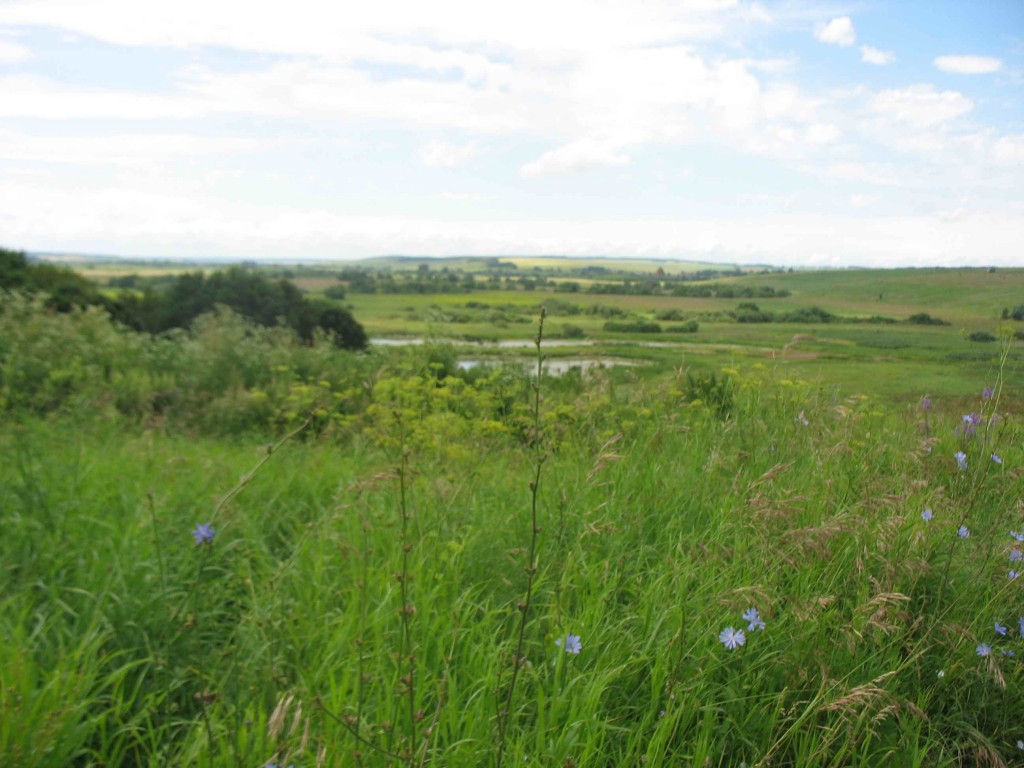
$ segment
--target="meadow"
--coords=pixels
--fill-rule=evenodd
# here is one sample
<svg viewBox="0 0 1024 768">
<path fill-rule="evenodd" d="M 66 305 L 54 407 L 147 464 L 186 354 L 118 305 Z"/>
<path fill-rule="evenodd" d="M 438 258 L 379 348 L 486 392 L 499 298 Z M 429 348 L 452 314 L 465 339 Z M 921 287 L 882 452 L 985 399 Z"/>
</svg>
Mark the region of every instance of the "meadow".
<svg viewBox="0 0 1024 768">
<path fill-rule="evenodd" d="M 117 327 L 97 308 L 55 314 L 41 300 L 7 293 L 0 311 L 0 626 L 0 755 L 16 766 L 959 766 L 1024 764 L 1024 514 L 1019 321 L 1000 319 L 1001 308 L 1020 304 L 1021 271 L 976 272 L 960 283 L 939 272 L 744 274 L 714 282 L 784 287 L 790 295 L 752 302 L 778 315 L 814 305 L 843 321 L 742 323 L 727 314 L 747 299 L 565 293 L 549 288 L 426 295 L 351 293 L 343 299 L 372 336 L 423 337 L 425 344 L 340 352 L 321 336 L 305 344 L 288 328 L 259 328 L 224 308 L 184 330 L 151 337 Z M 544 357 L 612 355 L 644 364 L 543 376 Z M 607 331 L 609 317 L 673 324 L 696 319 L 696 333 Z M 338 283 L 336 276 L 303 275 L 312 293 Z M 475 339 L 533 341 L 532 347 L 473 346 Z M 921 311 L 952 324 L 908 324 Z M 466 369 L 458 363 L 470 354 L 494 363 Z M 892 316 L 886 325 L 856 321 L 873 315 Z"/>
</svg>

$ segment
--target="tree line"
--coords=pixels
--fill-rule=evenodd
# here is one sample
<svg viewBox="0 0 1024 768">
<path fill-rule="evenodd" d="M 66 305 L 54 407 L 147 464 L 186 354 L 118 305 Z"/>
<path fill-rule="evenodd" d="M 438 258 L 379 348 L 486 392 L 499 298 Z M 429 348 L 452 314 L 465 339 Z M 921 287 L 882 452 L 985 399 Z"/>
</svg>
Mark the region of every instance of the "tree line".
<svg viewBox="0 0 1024 768">
<path fill-rule="evenodd" d="M 268 327 L 282 325 L 292 328 L 304 342 L 310 343 L 318 331 L 326 333 L 339 348 L 364 349 L 368 341 L 365 331 L 347 309 L 327 300 L 306 298 L 295 285 L 285 279 L 269 280 L 249 269 L 234 267 L 207 275 L 200 271 L 181 274 L 159 286 L 148 285 L 141 290 L 123 290 L 113 296 L 104 295 L 92 282 L 65 267 L 31 262 L 23 252 L 0 248 L 0 290 L 47 294 L 47 305 L 59 312 L 67 312 L 77 307 L 101 306 L 117 321 L 137 331 L 157 334 L 176 328 L 188 328 L 197 317 L 212 311 L 219 305 L 227 306 L 256 324 Z"/>
</svg>

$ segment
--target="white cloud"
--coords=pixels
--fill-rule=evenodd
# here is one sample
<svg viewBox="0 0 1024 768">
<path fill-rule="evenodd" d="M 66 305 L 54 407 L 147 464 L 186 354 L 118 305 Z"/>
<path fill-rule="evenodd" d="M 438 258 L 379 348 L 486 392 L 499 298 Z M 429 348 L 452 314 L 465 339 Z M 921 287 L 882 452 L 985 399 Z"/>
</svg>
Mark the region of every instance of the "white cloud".
<svg viewBox="0 0 1024 768">
<path fill-rule="evenodd" d="M 0 64 L 15 64 L 25 62 L 31 58 L 31 51 L 24 46 L 0 39 Z"/>
<path fill-rule="evenodd" d="M 826 24 L 819 24 L 815 31 L 815 37 L 822 42 L 846 47 L 854 45 L 856 39 L 856 33 L 852 20 L 848 17 L 839 17 L 833 19 Z"/>
<path fill-rule="evenodd" d="M 901 182 L 891 168 L 869 163 L 837 163 L 820 168 L 820 172 L 828 177 L 844 181 L 852 181 L 870 184 L 878 186 L 900 186 Z"/>
<path fill-rule="evenodd" d="M 839 128 L 833 124 L 817 123 L 809 125 L 805 133 L 805 137 L 806 141 L 812 144 L 829 144 L 838 140 L 841 136 L 841 132 Z"/>
<path fill-rule="evenodd" d="M 88 243 L 91 249 L 143 255 L 189 255 L 198 249 L 238 257 L 289 256 L 347 258 L 397 252 L 445 255 L 470 252 L 493 253 L 639 256 L 710 257 L 727 261 L 808 264 L 815 260 L 869 266 L 996 264 L 1019 265 L 1020 242 L 1024 242 L 1024 215 L 1021 211 L 964 210 L 950 214 L 870 216 L 779 213 L 760 216 L 669 218 L 605 218 L 437 219 L 403 216 L 353 216 L 325 209 L 296 209 L 280 205 L 254 206 L 212 197 L 202 192 L 172 194 L 153 189 L 114 189 L 88 194 L 47 184 L 31 185 L 0 179 L 0 228 L 11 243 L 32 249 L 65 249 L 68 243 Z M 39 211 L 66 211 L 68 215 L 40 217 Z"/>
<path fill-rule="evenodd" d="M 542 154 L 539 158 L 523 166 L 520 172 L 523 178 L 533 179 L 545 176 L 579 172 L 601 167 L 626 165 L 629 161 L 628 155 L 624 154 L 621 147 L 610 141 L 585 138 Z"/>
<path fill-rule="evenodd" d="M 435 168 L 453 168 L 463 166 L 479 152 L 474 143 L 459 144 L 442 141 L 433 141 L 419 148 L 419 156 L 424 165 Z"/>
<path fill-rule="evenodd" d="M 987 56 L 957 55 L 947 55 L 936 58 L 933 63 L 939 69 L 945 72 L 960 74 L 987 74 L 996 72 L 1001 70 L 1003 65 L 1000 59 Z"/>
<path fill-rule="evenodd" d="M 35 76 L 16 75 L 12 76 L 0 76 L 0 117 L 24 117 L 61 120 L 77 118 L 110 118 L 128 120 L 146 120 L 166 118 L 185 118 L 198 116 L 202 111 L 201 106 L 186 98 L 127 92 L 107 91 L 73 87 Z"/>
<path fill-rule="evenodd" d="M 887 65 L 895 61 L 895 54 L 866 45 L 861 45 L 862 60 L 863 62 L 881 66 Z"/>
<path fill-rule="evenodd" d="M 0 159 L 19 163 L 92 165 L 97 166 L 142 167 L 201 156 L 223 155 L 263 150 L 282 142 L 266 140 L 199 136 L 184 134 L 111 134 L 99 136 L 36 136 L 0 130 Z"/>
<path fill-rule="evenodd" d="M 860 194 L 851 195 L 850 202 L 851 206 L 856 209 L 863 209 L 872 205 L 880 200 L 880 196 L 876 195 Z"/>
<path fill-rule="evenodd" d="M 950 90 L 938 92 L 929 84 L 918 84 L 902 89 L 886 90 L 875 96 L 870 105 L 874 110 L 899 122 L 908 124 L 921 128 L 931 127 L 948 121 L 965 114 L 973 109 L 973 102 L 959 92 Z"/>
<path fill-rule="evenodd" d="M 1024 164 L 1024 134 L 1011 135 L 1004 136 L 995 141 L 993 145 L 993 154 L 996 159 L 1001 162 L 1011 164 Z"/>
</svg>

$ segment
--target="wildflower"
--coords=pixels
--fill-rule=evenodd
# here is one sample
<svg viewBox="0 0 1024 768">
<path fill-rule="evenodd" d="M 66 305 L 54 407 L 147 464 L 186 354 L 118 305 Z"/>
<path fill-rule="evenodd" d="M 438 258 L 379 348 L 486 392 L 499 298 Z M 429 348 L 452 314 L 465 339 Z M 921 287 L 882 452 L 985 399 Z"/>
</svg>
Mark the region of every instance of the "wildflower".
<svg viewBox="0 0 1024 768">
<path fill-rule="evenodd" d="M 1008 579 L 1013 580 L 1017 579 L 1020 575 L 1021 572 L 1017 570 L 1008 570 Z"/>
<path fill-rule="evenodd" d="M 1021 635 L 1024 636 L 1024 616 L 1019 617 L 1019 630 Z"/>
<path fill-rule="evenodd" d="M 991 453 L 991 460 L 997 464 L 1001 465 L 1003 462 L 1002 458 L 995 453 Z"/>
<path fill-rule="evenodd" d="M 930 397 L 926 396 L 921 399 L 921 406 L 923 410 L 928 411 L 931 406 L 931 401 Z"/>
<path fill-rule="evenodd" d="M 989 399 L 993 396 L 994 392 L 994 387 L 986 387 L 982 393 L 982 399 Z"/>
<path fill-rule="evenodd" d="M 1004 656 L 1011 657 L 1011 658 L 1015 657 L 1015 653 L 1013 650 L 1009 649 L 1001 649 L 1001 652 Z"/>
<path fill-rule="evenodd" d="M 737 630 L 730 626 L 722 631 L 719 636 L 719 640 L 724 644 L 727 649 L 732 650 L 740 646 L 744 645 L 746 640 L 745 635 L 742 629 Z"/>
<path fill-rule="evenodd" d="M 926 507 L 921 514 L 922 519 L 926 522 L 932 521 L 934 515 L 930 507 Z"/>
<path fill-rule="evenodd" d="M 957 536 L 961 538 L 968 538 L 970 535 L 970 531 L 965 525 L 961 525 L 957 531 Z"/>
<path fill-rule="evenodd" d="M 564 638 L 559 638 L 554 642 L 558 647 L 563 647 L 566 652 L 577 656 L 582 650 L 581 640 L 580 636 L 569 633 L 567 633 Z"/>
<path fill-rule="evenodd" d="M 1020 532 L 1010 531 L 1010 536 L 1014 538 L 1016 541 L 1024 543 L 1024 531 Z"/>
<path fill-rule="evenodd" d="M 1003 625 L 1002 626 L 999 622 L 995 622 L 994 627 L 996 633 L 1004 637 L 1007 633 L 1007 627 Z"/>
<path fill-rule="evenodd" d="M 1019 550 L 1015 549 L 1010 552 L 1009 558 L 1010 562 L 1020 562 L 1024 558 L 1024 554 Z"/>
<path fill-rule="evenodd" d="M 976 432 L 977 428 L 981 422 L 981 416 L 977 413 L 971 413 L 962 416 L 961 432 L 968 437 L 973 436 Z"/>
<path fill-rule="evenodd" d="M 976 654 L 981 657 L 986 657 L 990 655 L 992 650 L 992 646 L 986 643 L 982 643 L 976 647 Z"/>
<path fill-rule="evenodd" d="M 965 453 L 961 451 L 957 451 L 954 455 L 960 470 L 965 470 L 967 467 L 967 457 Z"/>
<path fill-rule="evenodd" d="M 199 545 L 211 542 L 216 534 L 216 530 L 208 523 L 198 524 L 195 529 L 191 532 L 195 539 L 196 544 Z"/>
<path fill-rule="evenodd" d="M 748 631 L 753 631 L 759 629 L 764 629 L 766 625 L 759 615 L 759 611 L 755 608 L 751 607 L 742 614 L 742 618 L 748 622 Z"/>
<path fill-rule="evenodd" d="M 945 671 L 940 669 L 937 673 L 937 677 L 940 678 L 944 678 L 945 676 Z"/>
<path fill-rule="evenodd" d="M 1017 748 L 1020 750 L 1024 750 L 1024 740 L 1018 740 L 1017 743 Z"/>
</svg>

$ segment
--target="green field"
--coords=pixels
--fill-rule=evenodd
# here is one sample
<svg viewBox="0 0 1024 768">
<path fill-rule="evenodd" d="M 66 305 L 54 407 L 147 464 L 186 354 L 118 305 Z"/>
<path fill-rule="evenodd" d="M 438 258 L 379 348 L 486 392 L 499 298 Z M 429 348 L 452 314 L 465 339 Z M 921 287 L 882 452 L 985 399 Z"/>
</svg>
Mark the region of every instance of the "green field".
<svg viewBox="0 0 1024 768">
<path fill-rule="evenodd" d="M 375 337 L 425 337 L 425 344 L 340 351 L 321 336 L 305 344 L 289 328 L 257 326 L 226 309 L 200 318 L 190 328 L 149 337 L 118 326 L 98 307 L 56 313 L 43 299 L 5 293 L 0 313 L 0 756 L 17 766 L 705 766 L 1009 766 L 1024 762 L 1024 472 L 1020 323 L 999 316 L 1020 304 L 1022 271 L 971 272 L 959 283 L 943 270 L 907 272 L 783 273 L 711 278 L 712 283 L 784 288 L 788 295 L 762 299 L 566 293 L 550 285 L 427 295 L 349 292 L 342 300 Z M 537 377 L 542 358 L 613 358 L 637 364 Z M 352 283 L 307 265 L 296 278 L 312 293 Z M 738 322 L 733 315 L 742 301 L 773 312 L 773 322 Z M 835 316 L 827 322 L 785 322 L 779 317 L 816 305 Z M 608 331 L 607 321 L 662 324 L 661 333 Z M 906 323 L 922 311 L 950 325 Z M 473 338 L 525 342 L 526 347 L 470 343 Z M 872 315 L 892 317 L 891 325 L 856 322 Z M 979 329 L 999 336 L 997 341 L 970 341 Z M 667 330 L 693 318 L 697 332 Z"/>
</svg>

